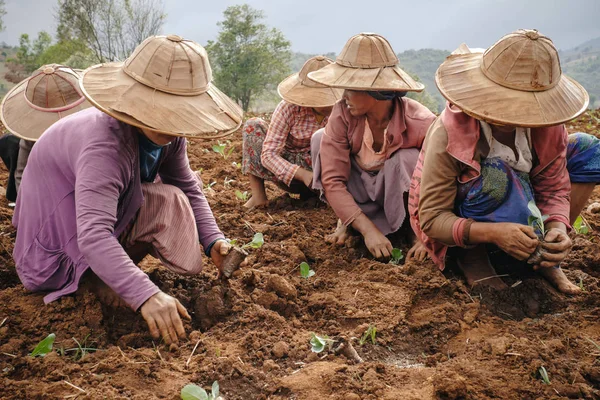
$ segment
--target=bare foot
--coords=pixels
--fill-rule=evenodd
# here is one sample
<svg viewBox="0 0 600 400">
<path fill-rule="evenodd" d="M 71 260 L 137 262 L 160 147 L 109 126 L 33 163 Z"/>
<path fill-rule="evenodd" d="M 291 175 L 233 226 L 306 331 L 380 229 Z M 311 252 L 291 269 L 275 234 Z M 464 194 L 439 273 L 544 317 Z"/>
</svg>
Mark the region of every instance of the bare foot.
<svg viewBox="0 0 600 400">
<path fill-rule="evenodd" d="M 573 295 L 578 294 L 582 291 L 578 286 L 572 283 L 566 276 L 563 271 L 560 267 L 555 267 L 553 268 L 543 268 L 538 270 L 542 276 L 546 279 L 562 293 Z"/>
<path fill-rule="evenodd" d="M 481 285 L 490 287 L 497 290 L 502 290 L 508 287 L 500 277 L 497 277 L 497 274 L 490 261 L 484 246 L 480 245 L 472 249 L 467 249 L 463 250 L 461 255 L 457 260 L 458 265 L 464 274 L 467 281 L 470 286 Z"/>
<path fill-rule="evenodd" d="M 349 228 L 343 225 L 342 221 L 338 219 L 336 230 L 331 234 L 325 237 L 326 242 L 338 245 L 343 245 L 350 235 Z"/>
<path fill-rule="evenodd" d="M 262 198 L 263 197 L 259 196 L 252 195 L 252 197 L 243 205 L 248 209 L 252 209 L 258 207 L 264 206 L 268 204 L 268 200 L 266 197 Z"/>
</svg>

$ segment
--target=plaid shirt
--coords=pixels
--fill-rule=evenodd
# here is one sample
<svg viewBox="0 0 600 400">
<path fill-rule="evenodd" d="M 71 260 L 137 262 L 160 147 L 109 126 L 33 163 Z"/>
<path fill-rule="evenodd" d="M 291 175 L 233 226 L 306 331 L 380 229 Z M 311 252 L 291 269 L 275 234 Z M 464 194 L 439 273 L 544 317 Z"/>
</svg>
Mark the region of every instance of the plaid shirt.
<svg viewBox="0 0 600 400">
<path fill-rule="evenodd" d="M 263 146 L 261 159 L 263 166 L 269 170 L 280 180 L 289 186 L 293 179 L 295 174 L 300 167 L 289 162 L 281 156 L 283 152 L 298 154 L 302 153 L 308 165 L 312 165 L 310 152 L 312 135 L 319 129 L 325 127 L 328 117 L 324 118 L 321 122 L 317 121 L 314 111 L 309 107 L 304 107 L 281 101 L 273 113 L 270 125 Z"/>
</svg>

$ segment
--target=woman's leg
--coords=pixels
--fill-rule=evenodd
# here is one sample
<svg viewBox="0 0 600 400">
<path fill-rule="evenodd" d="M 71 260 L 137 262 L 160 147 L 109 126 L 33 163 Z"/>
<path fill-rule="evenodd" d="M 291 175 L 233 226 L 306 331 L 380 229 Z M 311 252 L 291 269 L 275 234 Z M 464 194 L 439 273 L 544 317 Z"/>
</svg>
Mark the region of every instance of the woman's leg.
<svg viewBox="0 0 600 400">
<path fill-rule="evenodd" d="M 571 193 L 570 222 L 573 223 L 579 215 L 590 197 L 596 184 L 600 183 L 600 140 L 594 136 L 589 134 L 579 132 L 570 135 L 567 150 L 567 167 L 572 184 Z"/>
<path fill-rule="evenodd" d="M 489 259 L 485 245 L 479 245 L 474 248 L 458 250 L 457 262 L 458 266 L 464 274 L 468 284 L 472 286 L 478 285 L 487 286 L 500 290 L 508 288 L 502 279 L 498 276 Z"/>
<path fill-rule="evenodd" d="M 245 207 L 250 209 L 256 207 L 268 204 L 268 200 L 265 188 L 264 179 L 250 173 L 248 176 L 249 178 L 251 193 L 251 197 L 244 205 Z"/>
<path fill-rule="evenodd" d="M 245 203 L 245 207 L 250 208 L 266 205 L 268 201 L 264 183 L 264 179 L 272 180 L 273 176 L 270 172 L 264 168 L 261 161 L 261 157 L 263 145 L 268 129 L 268 124 L 260 118 L 251 118 L 246 121 L 243 128 L 243 151 L 242 170 L 243 174 L 248 175 L 250 180 L 251 198 Z"/>
<path fill-rule="evenodd" d="M 591 195 L 597 183 L 571 183 L 571 190 L 570 219 L 570 223 L 573 224 L 585 206 Z"/>
</svg>

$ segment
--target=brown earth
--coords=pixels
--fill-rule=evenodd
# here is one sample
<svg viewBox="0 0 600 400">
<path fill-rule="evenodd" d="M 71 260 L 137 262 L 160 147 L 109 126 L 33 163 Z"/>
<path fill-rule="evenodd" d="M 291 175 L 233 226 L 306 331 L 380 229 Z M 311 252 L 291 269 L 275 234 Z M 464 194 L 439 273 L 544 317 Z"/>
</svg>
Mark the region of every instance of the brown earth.
<svg viewBox="0 0 600 400">
<path fill-rule="evenodd" d="M 212 151 L 209 142 L 190 142 L 190 165 L 200 172 L 205 183 L 217 181 L 207 193 L 220 227 L 230 237 L 249 242 L 256 231 L 265 234 L 265 247 L 251 251 L 248 267 L 235 273 L 228 283 L 216 279 L 216 268 L 207 260 L 205 272 L 194 278 L 175 276 L 149 257 L 142 266 L 162 289 L 180 299 L 194 317 L 188 325 L 189 339 L 172 350 L 149 337 L 142 317 L 130 311 L 102 307 L 93 294 L 80 294 L 43 306 L 42 295 L 25 292 L 17 277 L 11 255 L 15 233 L 10 223 L 12 212 L 4 198 L 0 202 L 0 399 L 106 398 L 111 399 L 178 399 L 181 387 L 192 382 L 207 388 L 217 379 L 226 399 L 493 399 L 600 398 L 600 251 L 600 215 L 584 213 L 594 232 L 574 237 L 574 248 L 564 267 L 568 276 L 585 288 L 582 295 L 571 297 L 560 294 L 536 276 L 508 278 L 513 287 L 502 292 L 467 287 L 459 274 L 439 272 L 431 262 L 393 265 L 372 260 L 363 245 L 339 248 L 323 243 L 323 236 L 332 230 L 337 220 L 329 208 L 313 200 L 292 199 L 274 186 L 269 186 L 270 207 L 246 213 L 234 190 L 248 191 L 247 180 L 233 163 L 241 160 L 241 132 L 230 137 L 236 151 L 226 160 Z M 309 342 L 312 333 L 349 338 L 365 362 L 359 365 L 341 355 L 311 353 Z M 600 112 L 595 111 L 572 123 L 568 129 L 599 133 Z M 56 333 L 55 351 L 41 359 L 27 356 L 48 333 Z M 377 343 L 360 346 L 357 340 L 370 325 L 377 326 Z M 306 260 L 317 275 L 307 280 L 300 278 L 298 264 Z M 550 385 L 543 384 L 538 371 L 543 366 L 548 372 Z M 81 357 L 75 339 L 84 347 L 98 349 Z M 600 189 L 593 194 L 593 201 L 600 201 Z M 4 169 L 0 181 L 7 182 Z M 225 178 L 236 180 L 225 186 Z"/>
</svg>

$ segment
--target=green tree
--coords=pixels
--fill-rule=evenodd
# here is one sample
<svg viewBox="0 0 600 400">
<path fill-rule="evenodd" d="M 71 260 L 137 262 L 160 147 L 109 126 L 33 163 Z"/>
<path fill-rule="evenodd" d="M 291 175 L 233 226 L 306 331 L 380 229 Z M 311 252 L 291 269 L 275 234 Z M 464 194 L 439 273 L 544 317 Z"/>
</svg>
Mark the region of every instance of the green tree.
<svg viewBox="0 0 600 400">
<path fill-rule="evenodd" d="M 58 25 L 57 34 L 59 41 L 79 41 L 87 47 L 97 62 L 123 60 L 130 55 L 138 44 L 148 37 L 160 33 L 166 17 L 163 0 L 59 0 L 56 16 Z"/>
<path fill-rule="evenodd" d="M 4 30 L 5 28 L 3 20 L 3 18 L 6 14 L 5 5 L 5 0 L 0 0 L 0 32 Z"/>
<path fill-rule="evenodd" d="M 5 79 L 10 82 L 17 83 L 24 79 L 43 64 L 41 60 L 43 55 L 50 46 L 53 38 L 45 31 L 40 31 L 36 39 L 32 43 L 28 34 L 22 34 L 19 40 L 19 46 L 15 58 L 7 60 L 8 71 L 5 75 Z"/>
<path fill-rule="evenodd" d="M 215 84 L 226 93 L 241 104 L 242 108 L 247 111 L 251 102 L 266 91 L 275 87 L 289 72 L 289 66 L 291 59 L 290 43 L 278 29 L 268 27 L 262 22 L 264 18 L 264 12 L 251 8 L 248 4 L 228 7 L 224 12 L 224 20 L 218 23 L 220 30 L 217 41 L 209 41 L 206 47 L 214 69 Z"/>
</svg>

